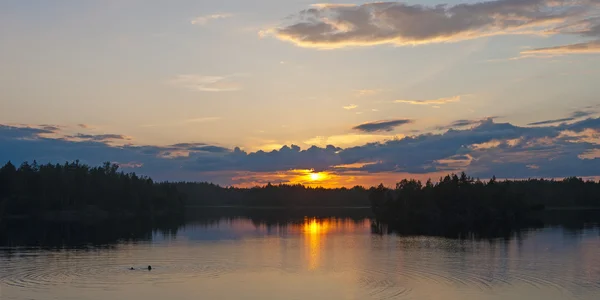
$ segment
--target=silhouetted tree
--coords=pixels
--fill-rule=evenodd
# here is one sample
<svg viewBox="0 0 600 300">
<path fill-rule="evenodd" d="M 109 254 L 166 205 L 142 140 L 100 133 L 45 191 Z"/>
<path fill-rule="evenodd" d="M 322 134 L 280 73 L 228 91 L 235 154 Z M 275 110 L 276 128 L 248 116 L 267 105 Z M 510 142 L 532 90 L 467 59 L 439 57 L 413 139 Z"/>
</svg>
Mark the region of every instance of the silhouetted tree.
<svg viewBox="0 0 600 300">
<path fill-rule="evenodd" d="M 110 213 L 146 214 L 151 215 L 178 212 L 182 211 L 184 203 L 183 194 L 179 193 L 173 183 L 155 183 L 149 178 L 130 173 L 119 172 L 116 164 L 106 163 L 100 167 L 90 167 L 77 161 L 60 164 L 53 164 L 39 165 L 35 160 L 31 165 L 27 162 L 22 163 L 18 169 L 10 162 L 0 168 L 0 213 L 14 215 L 34 215 L 51 211 L 91 211 L 95 210 Z"/>
</svg>

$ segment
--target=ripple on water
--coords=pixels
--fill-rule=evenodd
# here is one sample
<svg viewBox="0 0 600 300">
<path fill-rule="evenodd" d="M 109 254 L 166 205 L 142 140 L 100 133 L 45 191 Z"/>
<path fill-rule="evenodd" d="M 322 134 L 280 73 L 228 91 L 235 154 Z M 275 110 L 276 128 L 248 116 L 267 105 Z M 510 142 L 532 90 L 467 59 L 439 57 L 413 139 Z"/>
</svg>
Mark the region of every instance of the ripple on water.
<svg viewBox="0 0 600 300">
<path fill-rule="evenodd" d="M 401 285 L 390 278 L 389 274 L 379 270 L 369 269 L 362 270 L 353 270 L 359 274 L 358 283 L 365 292 L 365 297 L 372 299 L 400 299 L 408 296 L 411 290 L 407 287 Z"/>
<path fill-rule="evenodd" d="M 418 263 L 410 263 L 392 270 L 385 267 L 384 261 L 379 261 L 373 267 L 364 269 L 352 269 L 359 275 L 358 283 L 366 292 L 365 298 L 380 299 L 399 299 L 411 297 L 412 287 L 419 286 L 428 286 L 452 289 L 462 289 L 466 291 L 489 293 L 503 289 L 509 289 L 524 285 L 537 290 L 552 290 L 559 294 L 571 295 L 573 290 L 599 290 L 600 282 L 585 279 L 578 276 L 543 276 L 547 274 L 533 272 L 523 269 L 516 268 L 502 276 L 495 276 L 487 269 L 473 265 L 466 269 L 460 269 L 455 266 L 442 267 L 438 264 Z"/>
<path fill-rule="evenodd" d="M 99 257 L 92 255 L 70 255 L 61 259 L 45 258 L 25 260 L 4 260 L 0 262 L 3 268 L 0 272 L 0 282 L 9 286 L 39 290 L 68 284 L 72 286 L 83 288 L 100 288 L 104 289 L 126 284 L 137 284 L 146 282 L 161 283 L 170 283 L 184 280 L 195 277 L 215 278 L 232 271 L 234 267 L 230 262 L 222 260 L 196 261 L 190 258 L 180 257 L 153 259 L 151 272 L 141 259 L 126 259 L 130 264 L 125 264 L 122 259 L 110 259 L 106 257 Z M 134 266 L 134 270 L 129 269 Z"/>
</svg>

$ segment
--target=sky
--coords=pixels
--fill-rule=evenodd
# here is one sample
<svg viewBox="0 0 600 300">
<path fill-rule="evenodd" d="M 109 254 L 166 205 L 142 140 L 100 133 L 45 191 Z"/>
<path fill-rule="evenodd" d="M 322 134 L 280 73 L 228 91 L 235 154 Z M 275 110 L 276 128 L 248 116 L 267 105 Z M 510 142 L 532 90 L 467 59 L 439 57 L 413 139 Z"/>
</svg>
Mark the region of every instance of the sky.
<svg viewBox="0 0 600 300">
<path fill-rule="evenodd" d="M 147 175 L 159 180 L 211 181 L 222 185 L 251 186 L 272 183 L 295 183 L 329 187 L 384 184 L 389 185 L 404 178 L 435 179 L 445 174 L 464 171 L 475 177 L 524 178 L 599 177 L 600 169 L 600 0 L 540 0 L 364 2 L 360 1 L 319 2 L 303 0 L 158 1 L 154 0 L 39 1 L 3 0 L 0 6 L 0 163 L 30 161 L 60 163 L 77 159 L 92 166 L 107 161 L 119 164 L 123 171 Z"/>
</svg>

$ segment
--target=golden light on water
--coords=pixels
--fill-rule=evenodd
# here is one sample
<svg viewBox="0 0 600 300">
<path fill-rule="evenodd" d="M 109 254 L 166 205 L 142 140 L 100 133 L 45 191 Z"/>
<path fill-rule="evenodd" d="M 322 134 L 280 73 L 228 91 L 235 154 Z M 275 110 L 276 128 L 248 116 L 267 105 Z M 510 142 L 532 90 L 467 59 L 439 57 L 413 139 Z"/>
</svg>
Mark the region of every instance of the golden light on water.
<svg viewBox="0 0 600 300">
<path fill-rule="evenodd" d="M 303 231 L 307 239 L 308 269 L 310 270 L 314 270 L 318 268 L 320 260 L 320 255 L 322 244 L 324 240 L 324 236 L 327 232 L 330 226 L 330 222 L 327 220 L 318 220 L 315 218 L 310 219 L 306 218 L 304 222 L 303 227 Z"/>
<path fill-rule="evenodd" d="M 330 226 L 330 222 L 327 220 L 318 220 L 315 218 L 311 219 L 306 219 L 304 225 L 304 232 L 312 235 L 316 235 L 325 234 L 328 230 Z"/>
</svg>

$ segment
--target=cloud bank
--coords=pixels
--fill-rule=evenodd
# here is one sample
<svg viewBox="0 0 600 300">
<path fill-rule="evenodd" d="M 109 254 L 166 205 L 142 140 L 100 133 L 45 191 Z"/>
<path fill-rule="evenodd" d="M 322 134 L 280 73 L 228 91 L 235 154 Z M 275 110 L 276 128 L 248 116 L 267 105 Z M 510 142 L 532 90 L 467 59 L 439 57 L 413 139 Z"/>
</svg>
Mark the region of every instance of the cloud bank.
<svg viewBox="0 0 600 300">
<path fill-rule="evenodd" d="M 50 138 L 48 134 L 61 134 L 40 126 L 18 126 L 0 125 L 0 161 L 4 162 L 10 160 L 16 163 L 35 160 L 39 162 L 61 162 L 78 159 L 86 163 L 96 165 L 105 161 L 118 162 L 122 167 L 163 180 L 204 180 L 227 184 L 235 183 L 242 184 L 240 174 L 261 174 L 266 177 L 292 170 L 314 170 L 330 172 L 338 176 L 380 176 L 377 174 L 423 175 L 465 171 L 474 176 L 488 178 L 494 175 L 504 178 L 587 176 L 600 176 L 600 118 L 590 118 L 548 126 L 543 124 L 535 127 L 519 126 L 508 123 L 498 123 L 491 118 L 478 121 L 458 120 L 454 125 L 471 125 L 468 129 L 450 129 L 438 134 L 429 133 L 393 139 L 346 148 L 330 145 L 305 149 L 293 145 L 270 151 L 247 152 L 239 148 L 230 148 L 208 143 L 182 143 L 165 146 L 139 145 L 113 145 L 108 138 L 116 138 L 120 136 L 94 136 L 95 138 L 72 140 L 59 136 Z M 408 120 L 394 120 L 392 124 L 373 122 L 361 127 L 363 131 L 386 130 L 392 126 L 404 124 Z"/>
</svg>

